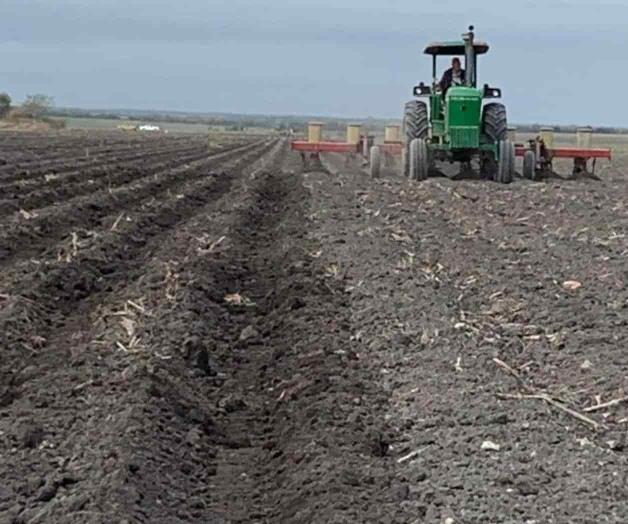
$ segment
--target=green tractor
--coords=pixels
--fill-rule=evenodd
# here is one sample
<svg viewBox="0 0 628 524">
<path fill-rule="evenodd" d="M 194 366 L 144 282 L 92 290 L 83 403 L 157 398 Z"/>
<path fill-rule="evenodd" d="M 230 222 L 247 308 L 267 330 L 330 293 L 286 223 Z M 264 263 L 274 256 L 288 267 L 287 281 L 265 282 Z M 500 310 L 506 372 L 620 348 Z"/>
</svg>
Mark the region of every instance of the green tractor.
<svg viewBox="0 0 628 524">
<path fill-rule="evenodd" d="M 462 40 L 428 44 L 424 53 L 432 56 L 433 68 L 433 82 L 431 87 L 422 83 L 414 88 L 414 97 L 429 97 L 429 104 L 419 100 L 412 100 L 405 105 L 403 124 L 405 143 L 402 150 L 402 168 L 404 176 L 417 180 L 425 180 L 436 161 L 460 162 L 462 172 L 471 170 L 471 162 L 475 159 L 479 160 L 480 170 L 483 176 L 501 183 L 511 183 L 515 169 L 515 146 L 508 138 L 507 115 L 505 105 L 496 102 L 484 103 L 483 100 L 501 98 L 501 90 L 484 85 L 481 89 L 477 87 L 477 56 L 487 53 L 489 46 L 485 43 L 474 40 L 473 25 L 468 32 L 462 35 Z M 437 78 L 437 56 L 463 56 L 464 60 L 465 77 L 462 85 L 453 85 L 443 92 Z"/>
</svg>

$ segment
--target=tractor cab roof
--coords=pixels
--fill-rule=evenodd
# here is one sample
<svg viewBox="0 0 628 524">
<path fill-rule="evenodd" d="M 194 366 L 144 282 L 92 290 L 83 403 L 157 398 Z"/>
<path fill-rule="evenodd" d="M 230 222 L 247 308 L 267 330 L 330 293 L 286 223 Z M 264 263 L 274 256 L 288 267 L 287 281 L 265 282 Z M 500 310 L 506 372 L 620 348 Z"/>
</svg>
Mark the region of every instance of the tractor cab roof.
<svg viewBox="0 0 628 524">
<path fill-rule="evenodd" d="M 448 56 L 465 55 L 465 45 L 463 41 L 447 41 L 445 42 L 434 42 L 429 44 L 425 49 L 424 53 L 430 55 Z M 489 49 L 489 45 L 487 43 L 479 41 L 475 41 L 474 45 L 475 53 L 479 55 L 487 53 Z"/>
</svg>

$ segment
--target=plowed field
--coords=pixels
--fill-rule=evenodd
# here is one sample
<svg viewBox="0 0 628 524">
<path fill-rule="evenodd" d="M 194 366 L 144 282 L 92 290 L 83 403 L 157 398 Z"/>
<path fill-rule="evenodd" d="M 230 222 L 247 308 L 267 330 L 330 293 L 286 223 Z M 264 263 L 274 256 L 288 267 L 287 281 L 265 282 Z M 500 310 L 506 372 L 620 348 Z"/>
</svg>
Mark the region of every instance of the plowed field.
<svg viewBox="0 0 628 524">
<path fill-rule="evenodd" d="M 628 521 L 628 357 L 628 264 L 628 194 L 619 159 L 596 180 L 516 181 L 507 187 L 480 180 L 431 179 L 419 185 L 392 175 L 372 181 L 360 167 L 346 168 L 341 157 L 324 157 L 325 171 L 304 172 L 299 158 L 282 139 L 225 138 L 208 145 L 206 137 L 156 137 L 96 133 L 0 133 L 0 523 L 276 523 L 619 523 Z"/>
</svg>

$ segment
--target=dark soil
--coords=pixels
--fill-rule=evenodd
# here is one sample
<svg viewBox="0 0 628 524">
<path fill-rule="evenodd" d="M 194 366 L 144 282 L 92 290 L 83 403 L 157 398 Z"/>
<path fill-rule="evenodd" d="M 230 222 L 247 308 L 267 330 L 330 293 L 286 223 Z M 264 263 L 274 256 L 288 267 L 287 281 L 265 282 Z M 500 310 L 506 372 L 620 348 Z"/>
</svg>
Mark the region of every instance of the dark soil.
<svg viewBox="0 0 628 524">
<path fill-rule="evenodd" d="M 600 180 L 518 181 L 507 187 L 483 181 L 434 179 L 416 185 L 392 175 L 376 181 L 332 156 L 323 160 L 328 172 L 305 172 L 285 142 L 277 140 L 225 142 L 208 150 L 200 138 L 143 138 L 116 134 L 0 134 L 0 207 L 5 216 L 0 231 L 0 523 L 222 523 L 249 522 L 272 523 L 619 523 L 628 521 L 626 344 L 628 191 L 619 170 L 607 169 Z M 80 154 L 87 146 L 99 152 L 102 161 L 81 165 Z M 56 166 L 55 177 L 45 177 L 47 166 Z"/>
</svg>

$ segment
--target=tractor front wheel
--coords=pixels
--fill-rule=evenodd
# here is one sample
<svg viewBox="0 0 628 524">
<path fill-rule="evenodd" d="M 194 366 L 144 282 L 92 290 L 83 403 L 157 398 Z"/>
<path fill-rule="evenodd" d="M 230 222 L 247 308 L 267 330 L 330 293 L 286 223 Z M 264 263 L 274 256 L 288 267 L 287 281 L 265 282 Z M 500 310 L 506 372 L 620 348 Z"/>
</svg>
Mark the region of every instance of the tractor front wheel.
<svg viewBox="0 0 628 524">
<path fill-rule="evenodd" d="M 515 169 L 515 148 L 513 143 L 509 140 L 501 140 L 499 143 L 499 153 L 498 168 L 493 179 L 500 183 L 507 184 L 511 183 L 514 177 Z"/>
<path fill-rule="evenodd" d="M 531 180 L 537 180 L 536 169 L 536 154 L 532 151 L 526 151 L 524 155 L 523 162 L 523 169 L 522 173 L 524 178 Z"/>
<path fill-rule="evenodd" d="M 408 155 L 409 173 L 409 177 L 414 180 L 424 180 L 428 178 L 430 162 L 429 155 L 429 151 L 426 140 L 422 138 L 416 138 L 410 142 Z"/>
</svg>

